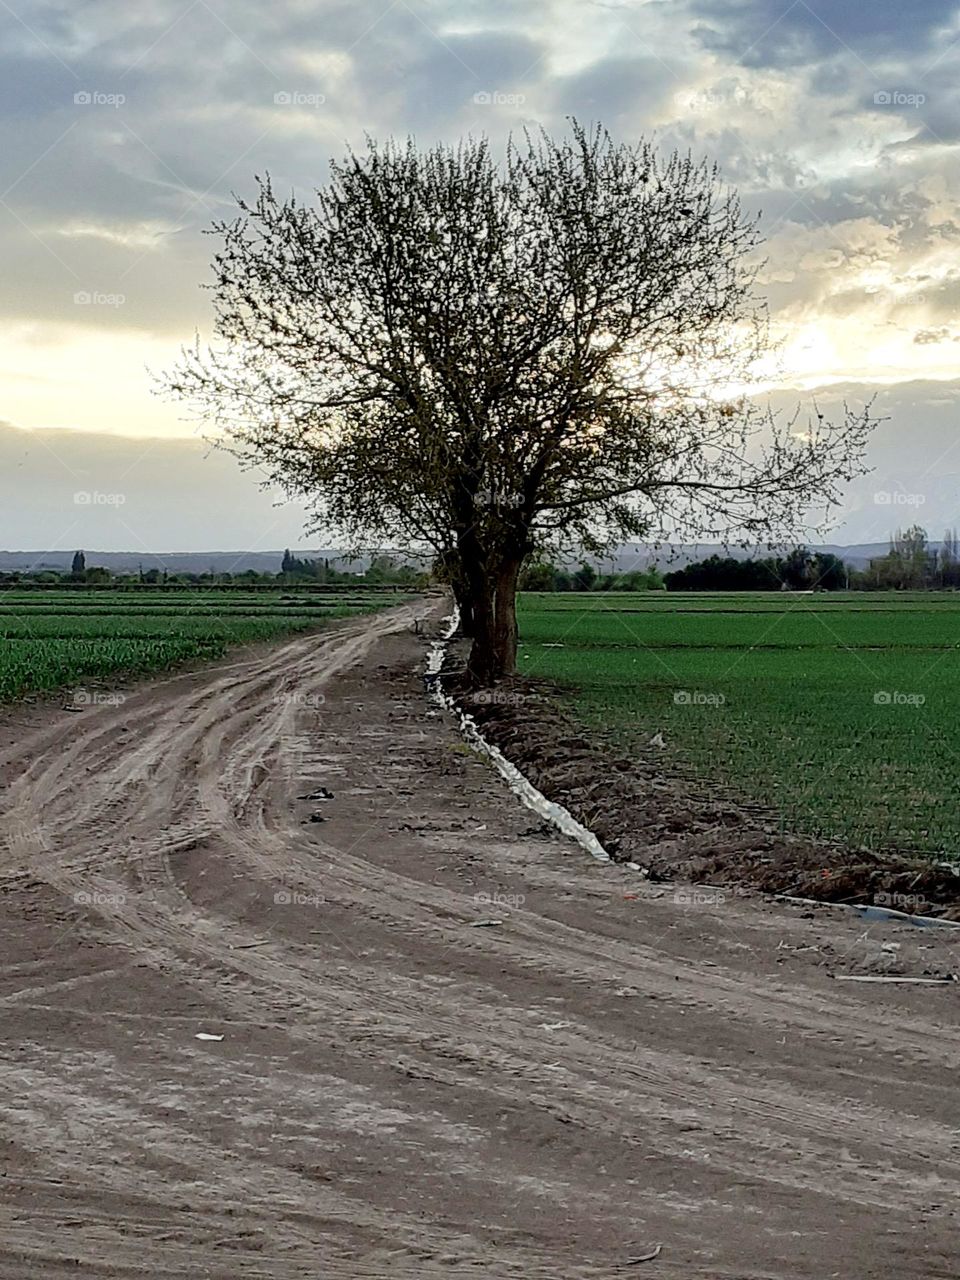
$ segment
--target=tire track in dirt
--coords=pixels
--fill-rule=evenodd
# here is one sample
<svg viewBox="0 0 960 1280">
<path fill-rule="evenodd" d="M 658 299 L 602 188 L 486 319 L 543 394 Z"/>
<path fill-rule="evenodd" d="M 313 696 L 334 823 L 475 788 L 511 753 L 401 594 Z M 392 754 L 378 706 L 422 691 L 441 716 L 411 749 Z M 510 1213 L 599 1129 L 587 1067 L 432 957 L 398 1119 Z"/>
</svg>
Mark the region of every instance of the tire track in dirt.
<svg viewBox="0 0 960 1280">
<path fill-rule="evenodd" d="M 949 1205 L 960 1180 L 960 1155 L 947 1080 L 958 1059 L 958 1037 L 933 1011 L 950 1008 L 908 992 L 839 993 L 812 961 L 793 966 L 790 986 L 767 958 L 770 936 L 822 941 L 824 926 L 748 904 L 700 922 L 640 887 L 646 929 L 638 938 L 623 891 L 626 869 L 585 867 L 567 845 L 516 835 L 529 820 L 418 698 L 409 610 L 387 612 L 205 672 L 175 676 L 134 692 L 124 706 L 38 728 L 21 749 L 0 753 L 6 788 L 1 884 L 43 918 L 69 917 L 59 953 L 25 958 L 0 1006 L 21 1033 L 5 1039 L 0 1129 L 24 1170 L 0 1263 L 11 1276 L 78 1274 L 53 1241 L 74 1200 L 80 1266 L 94 1275 L 455 1275 L 606 1276 L 654 1233 L 670 1245 L 644 1275 L 820 1276 L 844 1258 L 863 1275 L 947 1276 Z M 497 928 L 476 929 L 477 891 L 503 881 L 525 890 Z M 311 826 L 301 795 L 319 781 L 338 790 L 327 821 Z M 190 1026 L 221 1028 L 225 1043 L 199 1048 Z M 279 888 L 324 902 L 296 909 L 273 899 Z M 903 939 L 904 955 L 920 945 L 947 953 L 944 939 Z M 777 1243 L 793 1222 L 803 1230 L 803 1248 Z M 921 1259 L 904 1240 L 921 1223 L 926 1247 Z M 475 829 L 452 817 L 459 805 L 478 814 Z M 841 925 L 851 955 L 867 946 Z M 62 973 L 81 958 L 91 972 Z"/>
</svg>

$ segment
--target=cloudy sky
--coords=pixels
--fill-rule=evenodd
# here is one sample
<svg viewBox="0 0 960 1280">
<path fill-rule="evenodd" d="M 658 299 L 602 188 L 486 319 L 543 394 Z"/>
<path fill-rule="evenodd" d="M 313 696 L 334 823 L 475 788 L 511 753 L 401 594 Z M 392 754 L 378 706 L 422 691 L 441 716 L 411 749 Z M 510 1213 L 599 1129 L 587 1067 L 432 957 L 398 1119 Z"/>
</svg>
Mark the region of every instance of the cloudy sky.
<svg viewBox="0 0 960 1280">
<path fill-rule="evenodd" d="M 874 477 L 854 489 L 837 541 L 871 541 L 918 514 L 934 535 L 959 520 L 960 220 L 956 213 L 960 135 L 960 4 L 948 0 L 671 0 L 472 0 L 346 0 L 342 3 L 233 0 L 0 0 L 0 329 L 0 546 L 174 549 L 284 546 L 296 542 L 303 521 L 299 508 L 280 508 L 226 457 L 209 458 L 177 407 L 152 395 L 150 372 L 169 366 L 196 330 L 209 336 L 208 265 L 215 243 L 201 232 L 268 168 L 278 188 L 306 193 L 324 181 L 328 159 L 365 136 L 412 133 L 424 144 L 481 131 L 497 141 L 530 121 L 560 132 L 566 115 L 601 121 L 624 140 L 643 135 L 717 159 L 750 208 L 762 210 L 768 258 L 762 281 L 782 345 L 785 394 L 859 401 L 878 391 L 885 422 L 873 446 Z M 139 515 L 133 502 L 73 501 L 77 492 L 111 495 L 118 487 L 143 496 Z"/>
</svg>

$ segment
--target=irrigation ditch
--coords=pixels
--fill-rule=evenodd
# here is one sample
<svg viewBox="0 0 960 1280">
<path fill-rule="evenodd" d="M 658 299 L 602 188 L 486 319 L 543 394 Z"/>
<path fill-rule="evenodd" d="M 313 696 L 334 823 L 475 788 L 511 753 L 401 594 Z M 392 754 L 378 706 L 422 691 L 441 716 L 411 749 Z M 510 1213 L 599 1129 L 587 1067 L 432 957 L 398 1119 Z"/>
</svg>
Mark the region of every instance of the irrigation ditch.
<svg viewBox="0 0 960 1280">
<path fill-rule="evenodd" d="M 629 758 L 587 734 L 562 704 L 561 691 L 546 682 L 516 678 L 492 689 L 470 690 L 464 682 L 465 642 L 457 638 L 458 617 L 455 612 L 443 621 L 441 633 L 430 643 L 425 673 L 428 695 L 457 718 L 464 740 L 495 767 L 515 796 L 598 860 L 629 864 L 653 882 L 679 883 L 761 893 L 783 903 L 848 910 L 874 920 L 960 927 L 960 873 L 951 863 L 893 852 L 851 848 L 838 841 L 810 838 L 784 830 L 775 809 L 712 793 L 665 762 Z"/>
</svg>

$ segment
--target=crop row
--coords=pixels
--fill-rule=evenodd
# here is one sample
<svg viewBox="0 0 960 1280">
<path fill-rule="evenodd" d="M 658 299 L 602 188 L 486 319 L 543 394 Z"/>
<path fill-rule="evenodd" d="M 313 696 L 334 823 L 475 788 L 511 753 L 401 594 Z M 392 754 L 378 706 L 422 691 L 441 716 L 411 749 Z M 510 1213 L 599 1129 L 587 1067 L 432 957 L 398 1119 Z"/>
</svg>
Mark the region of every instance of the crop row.
<svg viewBox="0 0 960 1280">
<path fill-rule="evenodd" d="M 216 659 L 224 653 L 226 646 L 223 640 L 211 637 L 170 636 L 162 639 L 149 638 L 6 640 L 0 646 L 0 699 L 7 700 L 20 697 L 29 692 L 46 691 L 83 682 L 156 672 L 183 661 Z"/>
<path fill-rule="evenodd" d="M 884 613 L 913 612 L 919 607 L 925 612 L 939 613 L 946 612 L 960 613 L 960 592 L 897 592 L 857 593 L 829 592 L 807 593 L 753 592 L 729 593 L 648 591 L 644 592 L 591 592 L 523 593 L 522 602 L 538 612 L 555 613 L 607 611 L 611 612 L 740 614 L 796 612 L 801 613 Z"/>
<path fill-rule="evenodd" d="M 606 605 L 566 612 L 551 612 L 524 600 L 520 613 L 522 639 L 529 644 L 559 644 L 590 648 L 685 647 L 712 649 L 803 648 L 883 650 L 893 648 L 950 650 L 960 646 L 960 612 L 934 612 L 916 607 L 911 611 L 877 615 L 859 612 L 830 612 L 791 609 L 757 615 L 751 614 L 668 611 L 637 614 L 629 609 L 615 610 Z"/>
<path fill-rule="evenodd" d="M 56 637 L 162 637 L 175 634 L 195 637 L 212 636 L 228 639 L 232 644 L 266 640 L 272 637 L 320 626 L 329 621 L 363 613 L 376 606 L 361 608 L 341 604 L 335 608 L 309 613 L 298 612 L 250 613 L 244 611 L 203 613 L 177 612 L 160 612 L 98 613 L 92 616 L 66 613 L 23 615 L 0 613 L 0 638 L 17 639 Z"/>
<path fill-rule="evenodd" d="M 341 598 L 318 610 L 311 598 L 306 607 L 294 600 L 290 609 L 195 608 L 171 609 L 128 608 L 113 610 L 51 607 L 24 615 L 19 609 L 0 609 L 0 701 L 18 697 L 28 692 L 48 690 L 83 680 L 109 679 L 118 675 L 150 673 L 182 661 L 221 657 L 229 645 L 268 641 L 290 634 L 319 628 L 331 620 L 348 617 L 400 602 L 404 597 L 382 596 L 352 604 Z"/>
</svg>

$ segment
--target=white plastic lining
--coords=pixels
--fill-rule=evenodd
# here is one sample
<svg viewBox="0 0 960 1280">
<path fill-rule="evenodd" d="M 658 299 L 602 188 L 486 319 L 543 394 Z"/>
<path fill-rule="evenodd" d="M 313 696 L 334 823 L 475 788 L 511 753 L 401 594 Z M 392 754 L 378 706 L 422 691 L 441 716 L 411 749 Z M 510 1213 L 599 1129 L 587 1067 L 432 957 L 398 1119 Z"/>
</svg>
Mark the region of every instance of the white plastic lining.
<svg viewBox="0 0 960 1280">
<path fill-rule="evenodd" d="M 470 747 L 492 763 L 522 803 L 576 842 L 597 861 L 610 862 L 610 857 L 594 833 L 578 822 L 566 808 L 547 799 L 503 754 L 496 746 L 486 741 L 472 716 L 462 711 L 451 696 L 444 692 L 440 678 L 448 642 L 455 632 L 459 623 L 459 613 L 456 609 L 445 621 L 448 625 L 439 639 L 433 641 L 427 656 L 426 675 L 430 695 L 437 704 L 457 716 L 461 733 Z"/>
</svg>

